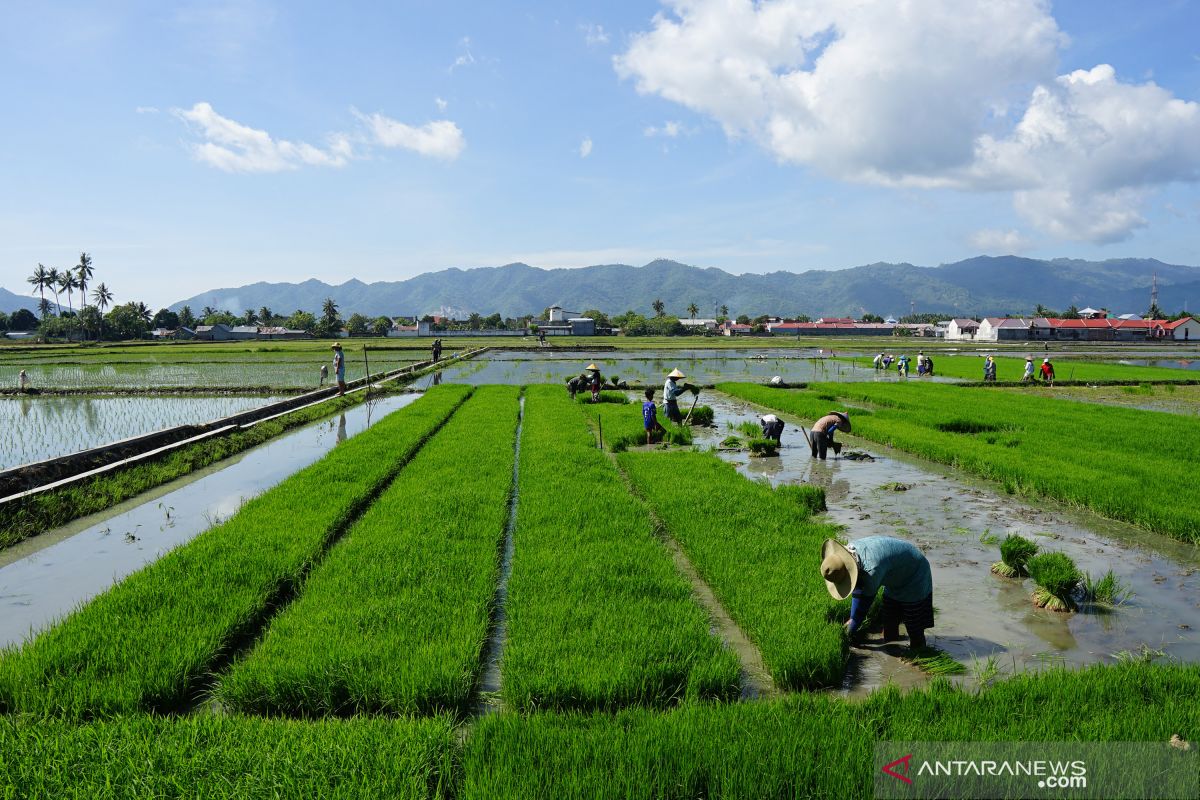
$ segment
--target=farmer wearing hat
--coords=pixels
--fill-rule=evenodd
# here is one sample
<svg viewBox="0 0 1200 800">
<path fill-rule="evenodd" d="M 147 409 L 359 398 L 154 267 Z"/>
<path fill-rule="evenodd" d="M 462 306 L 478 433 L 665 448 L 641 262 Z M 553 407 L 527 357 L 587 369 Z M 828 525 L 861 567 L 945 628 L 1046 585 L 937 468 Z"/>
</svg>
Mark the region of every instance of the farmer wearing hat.
<svg viewBox="0 0 1200 800">
<path fill-rule="evenodd" d="M 816 422 L 813 426 L 810 440 L 812 457 L 826 460 L 827 449 L 833 449 L 835 455 L 840 454 L 841 444 L 834 441 L 834 434 L 838 429 L 849 433 L 851 429 L 851 423 L 847 412 L 831 411 Z"/>
<path fill-rule="evenodd" d="M 1032 382 L 1034 379 L 1034 368 L 1032 356 L 1027 356 L 1025 361 L 1024 374 L 1023 372 L 1022 382 Z"/>
<path fill-rule="evenodd" d="M 677 368 L 668 374 L 664 386 L 663 394 L 664 394 L 665 413 L 668 419 L 676 423 L 681 423 L 683 418 L 678 405 L 677 398 L 685 391 L 685 387 L 681 385 L 676 381 L 687 377 Z"/>
<path fill-rule="evenodd" d="M 333 350 L 333 364 L 335 376 L 338 386 L 338 396 L 345 395 L 346 386 L 345 381 L 345 368 L 344 355 L 340 343 L 335 343 L 330 346 Z"/>
<path fill-rule="evenodd" d="M 593 362 L 587 366 L 586 371 L 588 374 L 588 384 L 592 393 L 592 403 L 599 402 L 600 397 L 600 392 L 603 381 L 599 368 Z"/>
<path fill-rule="evenodd" d="M 858 633 L 879 589 L 883 589 L 882 623 L 884 642 L 899 640 L 899 624 L 903 622 L 908 634 L 910 648 L 926 647 L 925 630 L 934 626 L 931 569 L 927 559 L 916 546 L 904 540 L 885 536 L 870 536 L 844 546 L 832 539 L 826 540 L 822 548 L 821 573 L 832 596 L 839 600 L 851 597 L 851 614 L 845 626 L 851 638 Z"/>
<path fill-rule="evenodd" d="M 1048 357 L 1044 358 L 1040 369 L 1042 377 L 1042 380 L 1051 385 L 1053 384 L 1055 377 L 1054 369 Z"/>
</svg>

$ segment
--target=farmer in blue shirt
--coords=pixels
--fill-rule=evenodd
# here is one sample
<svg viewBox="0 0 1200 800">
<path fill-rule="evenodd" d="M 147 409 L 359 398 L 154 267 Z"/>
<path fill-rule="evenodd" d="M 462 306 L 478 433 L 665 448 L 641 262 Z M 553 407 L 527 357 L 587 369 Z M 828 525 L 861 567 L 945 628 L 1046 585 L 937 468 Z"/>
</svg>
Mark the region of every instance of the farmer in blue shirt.
<svg viewBox="0 0 1200 800">
<path fill-rule="evenodd" d="M 884 642 L 899 639 L 899 626 L 902 621 L 908 633 L 910 648 L 923 648 L 926 644 L 924 630 L 933 627 L 932 578 L 929 562 L 917 547 L 903 540 L 885 536 L 872 536 L 863 538 L 844 546 L 832 539 L 825 541 L 822 550 L 821 572 L 830 594 L 836 599 L 852 598 L 850 619 L 846 624 L 847 633 L 852 637 L 857 634 L 880 588 L 883 592 L 882 617 Z"/>
<path fill-rule="evenodd" d="M 338 343 L 331 345 L 333 352 L 333 365 L 336 379 L 338 386 L 338 396 L 345 395 L 346 386 L 345 381 L 345 369 L 344 356 L 341 345 Z"/>
<path fill-rule="evenodd" d="M 657 419 L 657 410 L 654 401 L 654 388 L 647 388 L 644 393 L 646 399 L 643 405 L 643 416 L 644 428 L 646 432 L 646 444 L 652 444 L 652 438 L 655 433 L 663 430 Z"/>
</svg>

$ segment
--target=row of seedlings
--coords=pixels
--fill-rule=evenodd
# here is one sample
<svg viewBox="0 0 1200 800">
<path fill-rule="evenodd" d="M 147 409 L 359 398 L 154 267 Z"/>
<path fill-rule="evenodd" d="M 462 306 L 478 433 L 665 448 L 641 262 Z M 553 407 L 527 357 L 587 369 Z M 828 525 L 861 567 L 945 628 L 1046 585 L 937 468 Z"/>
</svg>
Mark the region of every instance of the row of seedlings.
<svg viewBox="0 0 1200 800">
<path fill-rule="evenodd" d="M 528 387 L 519 466 L 520 499 L 514 536 L 515 552 L 506 605 L 508 636 L 502 663 L 502 696 L 507 706 L 527 711 L 539 708 L 613 709 L 632 704 L 664 706 L 686 697 L 731 697 L 737 694 L 739 666 L 736 656 L 709 633 L 709 621 L 665 549 L 655 540 L 648 510 L 626 488 L 614 464 L 599 450 L 584 419 L 558 386 Z"/>
<path fill-rule="evenodd" d="M 601 392 L 603 403 L 590 403 L 590 394 L 582 393 L 576 398 L 592 420 L 601 436 L 606 449 L 614 453 L 625 452 L 628 448 L 648 444 L 642 416 L 641 403 L 631 404 L 624 393 L 612 392 Z M 658 411 L 658 420 L 663 429 L 655 434 L 654 441 L 678 445 L 690 445 L 694 441 L 690 427 L 671 422 L 666 419 L 661 407 Z"/>
<path fill-rule="evenodd" d="M 1192 461 L 1200 438 L 1200 420 L 1175 414 L 1096 405 L 996 391 L 937 384 L 858 384 L 815 384 L 806 391 L 780 390 L 749 384 L 726 384 L 720 388 L 738 397 L 811 420 L 823 415 L 834 402 L 866 406 L 852 412 L 855 434 L 1001 483 L 1006 492 L 1034 497 L 1049 497 L 1086 507 L 1102 515 L 1192 542 L 1200 542 L 1200 496 L 1188 471 L 1178 465 Z"/>
<path fill-rule="evenodd" d="M 171 711 L 192 703 L 205 690 L 214 667 L 260 628 L 273 606 L 292 593 L 308 569 L 471 393 L 468 387 L 446 385 L 375 424 L 368 434 L 352 437 L 323 458 L 243 506 L 237 514 L 111 588 L 19 648 L 8 649 L 0 658 L 0 706 L 11 710 L 87 718 L 143 710 Z"/>
<path fill-rule="evenodd" d="M 1113 796 L 1146 797 L 1146 774 L 1156 774 L 1152 788 L 1155 797 L 1196 797 L 1200 789 L 1200 757 L 1194 744 L 1200 737 L 1200 666 L 1135 663 L 1022 674 L 975 694 L 938 680 L 927 689 L 905 693 L 890 686 L 857 703 L 818 693 L 797 693 L 778 700 L 728 704 L 690 704 L 664 713 L 632 708 L 612 716 L 543 713 L 525 716 L 495 715 L 481 720 L 464 746 L 462 786 L 455 795 L 464 800 L 498 800 L 535 797 L 585 797 L 594 800 L 658 800 L 662 798 L 873 798 L 880 769 L 874 754 L 879 742 L 1032 742 L 1031 758 L 1046 757 L 1046 742 L 1070 742 L 1063 759 L 1085 758 L 1089 790 L 1102 785 Z M 1008 785 L 988 784 L 977 796 L 1035 797 L 1037 776 L 1019 775 Z M 1089 742 L 1117 742 L 1126 754 L 1125 759 L 1087 749 Z M 1128 761 L 1155 758 L 1153 769 L 1130 770 Z M 945 759 L 968 759 L 971 749 L 943 750 Z M 897 747 L 888 760 L 913 751 Z M 924 758 L 936 758 L 926 745 Z M 979 757 L 996 757 L 995 748 Z M 917 774 L 917 760 L 908 774 Z"/>
<path fill-rule="evenodd" d="M 273 620 L 263 639 L 221 682 L 216 695 L 229 706 L 245 711 L 309 716 L 329 714 L 467 712 L 479 671 L 490 620 L 512 482 L 519 395 L 517 386 L 482 386 L 420 453 L 309 576 L 298 599 Z"/>
<path fill-rule="evenodd" d="M 768 484 L 746 480 L 733 466 L 708 453 L 679 452 L 675 453 L 624 453 L 618 461 L 669 533 L 679 543 L 695 568 L 745 634 L 757 645 L 777 687 L 792 689 L 841 684 L 848 647 L 839 620 L 845 618 L 846 604 L 831 599 L 819 572 L 822 541 L 836 536 L 836 528 L 811 521 L 813 510 L 824 506 L 823 493 L 812 487 L 783 486 L 773 491 Z"/>
<path fill-rule="evenodd" d="M 455 778 L 456 731 L 447 717 L 412 720 L 362 719 L 303 722 L 205 714 L 162 717 L 142 714 L 82 723 L 51 719 L 0 718 L 0 796 L 57 799 L 204 797 L 214 800 L 274 800 L 278 798 L 395 798 L 402 800 L 448 797 Z"/>
</svg>

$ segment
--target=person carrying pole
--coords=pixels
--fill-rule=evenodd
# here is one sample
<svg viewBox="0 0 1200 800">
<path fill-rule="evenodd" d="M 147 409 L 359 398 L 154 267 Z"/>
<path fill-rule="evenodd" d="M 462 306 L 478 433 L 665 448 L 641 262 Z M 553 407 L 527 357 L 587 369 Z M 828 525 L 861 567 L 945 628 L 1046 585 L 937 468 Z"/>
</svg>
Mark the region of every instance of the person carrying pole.
<svg viewBox="0 0 1200 800">
<path fill-rule="evenodd" d="M 764 438 L 775 440 L 777 444 L 781 444 L 781 436 L 784 429 L 784 422 L 774 414 L 767 414 L 760 417 L 760 425 Z"/>
<path fill-rule="evenodd" d="M 667 375 L 663 391 L 664 395 L 665 413 L 668 419 L 673 422 L 679 424 L 684 420 L 679 408 L 677 398 L 687 390 L 686 385 L 679 385 L 678 380 L 686 378 L 685 374 L 676 368 Z"/>
<path fill-rule="evenodd" d="M 842 430 L 848 433 L 851 431 L 851 423 L 847 412 L 832 411 L 815 422 L 813 426 L 810 442 L 812 457 L 826 460 L 827 449 L 832 449 L 836 455 L 840 454 L 841 444 L 834 441 L 834 435 L 837 430 Z"/>
<path fill-rule="evenodd" d="M 330 346 L 333 350 L 333 365 L 335 376 L 338 386 L 338 396 L 344 395 L 346 390 L 345 377 L 345 364 L 344 355 L 340 343 L 335 343 Z"/>
<path fill-rule="evenodd" d="M 899 623 L 904 622 L 911 648 L 918 649 L 926 646 L 925 630 L 934 626 L 932 574 L 929 562 L 917 547 L 906 541 L 888 536 L 870 536 L 844 546 L 832 539 L 826 540 L 822 547 L 821 574 L 831 595 L 837 600 L 852 599 L 850 618 L 844 625 L 851 640 L 861 634 L 861 627 L 879 589 L 883 588 L 883 638 L 885 642 L 899 640 Z"/>
</svg>

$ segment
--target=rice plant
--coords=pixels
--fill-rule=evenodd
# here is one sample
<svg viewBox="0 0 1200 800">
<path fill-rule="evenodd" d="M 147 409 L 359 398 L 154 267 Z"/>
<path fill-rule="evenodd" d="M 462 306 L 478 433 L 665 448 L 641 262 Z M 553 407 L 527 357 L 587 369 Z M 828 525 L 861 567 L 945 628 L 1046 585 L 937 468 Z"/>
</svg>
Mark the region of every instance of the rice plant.
<svg viewBox="0 0 1200 800">
<path fill-rule="evenodd" d="M 955 659 L 943 650 L 934 646 L 926 646 L 910 653 L 903 658 L 918 669 L 932 676 L 946 676 L 964 674 L 968 671 L 966 666 Z"/>
<path fill-rule="evenodd" d="M 1039 548 L 1037 544 L 1017 534 L 1011 534 L 1000 544 L 1001 561 L 994 563 L 991 567 L 992 573 L 1008 578 L 1023 578 L 1029 575 L 1026 566 L 1029 559 L 1038 553 Z"/>
<path fill-rule="evenodd" d="M 344 529 L 471 392 L 466 386 L 441 386 L 372 427 L 370 435 L 352 437 L 325 457 L 245 504 L 237 514 L 111 588 L 19 648 L 7 649 L 0 658 L 0 707 L 43 714 L 92 717 L 148 710 L 174 710 L 193 702 L 205 689 L 213 665 L 243 638 L 253 634 L 272 606 L 291 593 L 338 532 Z"/>
<path fill-rule="evenodd" d="M 1040 607 L 1056 611 L 1073 611 L 1077 607 L 1074 595 L 1083 577 L 1071 558 L 1061 552 L 1040 553 L 1028 559 L 1026 566 L 1028 573 L 1037 584 L 1033 597 L 1035 604 Z"/>
<path fill-rule="evenodd" d="M 481 387 L 416 457 L 306 580 L 303 593 L 271 624 L 259 645 L 222 680 L 216 695 L 232 708 L 269 714 L 317 715 L 379 712 L 402 713 L 449 711 L 462 715 L 469 709 L 487 635 L 512 480 L 518 393 L 516 386 Z M 462 470 L 462 453 L 471 450 L 471 470 Z"/>
<path fill-rule="evenodd" d="M 774 456 L 778 454 L 778 442 L 774 439 L 764 438 L 758 436 L 748 440 L 748 446 L 753 456 L 764 457 Z"/>
<path fill-rule="evenodd" d="M 1132 597 L 1132 593 L 1128 586 L 1109 569 L 1100 579 L 1093 579 L 1089 573 L 1084 572 L 1080 587 L 1081 597 L 1084 601 L 1106 607 L 1114 607 L 1122 605 Z"/>
</svg>

